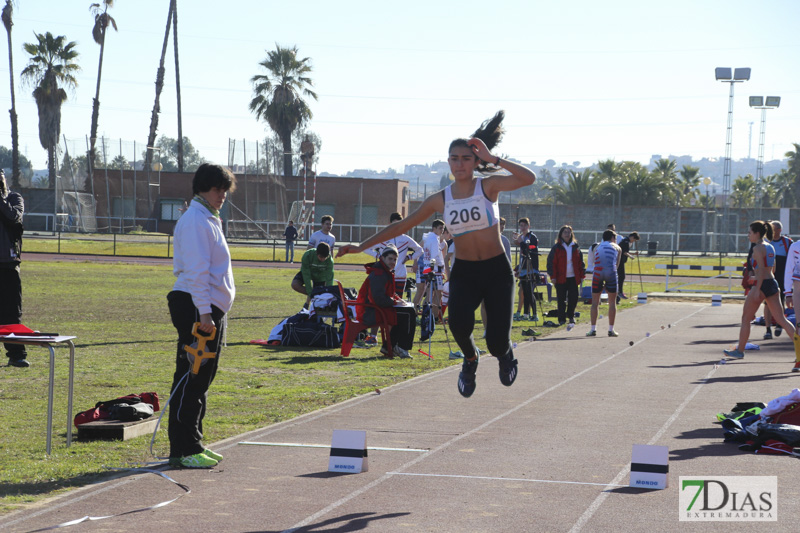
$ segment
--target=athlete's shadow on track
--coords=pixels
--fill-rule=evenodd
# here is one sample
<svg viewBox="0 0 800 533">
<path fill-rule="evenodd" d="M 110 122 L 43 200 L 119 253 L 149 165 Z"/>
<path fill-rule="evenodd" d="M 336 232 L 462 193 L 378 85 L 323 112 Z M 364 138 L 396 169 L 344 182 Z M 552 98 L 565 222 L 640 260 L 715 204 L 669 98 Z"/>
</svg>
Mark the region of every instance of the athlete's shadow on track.
<svg viewBox="0 0 800 533">
<path fill-rule="evenodd" d="M 741 325 L 739 321 L 738 323 L 726 324 L 699 324 L 691 326 L 693 328 L 737 328 Z"/>
<path fill-rule="evenodd" d="M 376 520 L 396 518 L 412 514 L 408 512 L 399 512 L 379 515 L 375 513 L 353 513 L 334 518 L 292 530 L 293 533 L 342 533 L 359 531 L 367 529 L 371 522 Z M 268 531 L 264 530 L 262 531 L 253 531 L 247 533 L 279 533 L 284 530 L 278 530 Z"/>
<path fill-rule="evenodd" d="M 737 383 L 760 382 L 767 380 L 792 379 L 796 379 L 795 375 L 786 371 L 786 372 L 763 374 L 744 376 L 724 376 L 712 377 L 707 380 L 693 382 L 694 384 L 698 384 L 702 383 L 706 384 L 721 383 Z M 740 362 L 735 364 L 742 364 Z"/>
<path fill-rule="evenodd" d="M 717 436 L 720 441 L 701 446 L 682 449 L 670 450 L 670 461 L 692 460 L 701 457 L 714 457 L 737 456 L 743 453 L 737 448 L 738 444 L 723 442 L 723 432 L 717 429 Z"/>
</svg>

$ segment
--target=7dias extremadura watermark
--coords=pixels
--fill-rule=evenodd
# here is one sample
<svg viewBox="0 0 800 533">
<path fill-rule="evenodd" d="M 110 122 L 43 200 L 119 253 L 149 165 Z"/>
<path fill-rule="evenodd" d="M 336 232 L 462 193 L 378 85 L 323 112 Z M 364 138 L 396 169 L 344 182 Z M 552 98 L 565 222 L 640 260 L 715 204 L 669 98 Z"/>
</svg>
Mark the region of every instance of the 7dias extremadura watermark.
<svg viewBox="0 0 800 533">
<path fill-rule="evenodd" d="M 726 476 L 688 477 L 680 476 L 679 521 L 737 521 L 741 522 L 758 521 L 777 521 L 777 476 Z"/>
</svg>

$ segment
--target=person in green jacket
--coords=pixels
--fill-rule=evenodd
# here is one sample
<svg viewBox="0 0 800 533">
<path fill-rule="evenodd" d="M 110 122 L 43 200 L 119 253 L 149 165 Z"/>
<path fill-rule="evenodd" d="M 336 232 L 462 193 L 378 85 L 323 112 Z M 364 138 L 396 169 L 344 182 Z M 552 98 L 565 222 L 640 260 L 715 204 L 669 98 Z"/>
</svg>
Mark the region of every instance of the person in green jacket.
<svg viewBox="0 0 800 533">
<path fill-rule="evenodd" d="M 334 279 L 334 263 L 330 253 L 330 246 L 326 243 L 322 242 L 314 249 L 307 250 L 302 257 L 300 270 L 293 279 L 291 285 L 292 289 L 299 293 L 307 296 L 306 302 L 306 306 L 308 306 L 312 289 L 318 286 L 326 286 L 333 285 Z"/>
</svg>

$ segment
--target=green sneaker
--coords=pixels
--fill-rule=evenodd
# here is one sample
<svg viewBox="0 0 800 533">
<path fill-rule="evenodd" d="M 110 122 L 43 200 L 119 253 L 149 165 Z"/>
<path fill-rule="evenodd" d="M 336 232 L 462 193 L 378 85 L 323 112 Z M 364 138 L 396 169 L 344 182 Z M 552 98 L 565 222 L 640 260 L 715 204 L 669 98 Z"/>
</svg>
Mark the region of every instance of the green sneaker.
<svg viewBox="0 0 800 533">
<path fill-rule="evenodd" d="M 206 456 L 218 462 L 224 459 L 222 455 L 207 448 L 201 453 Z"/>
<path fill-rule="evenodd" d="M 218 461 L 207 456 L 203 452 L 188 456 L 182 457 L 178 459 L 178 466 L 182 468 L 211 468 L 217 465 Z"/>
<path fill-rule="evenodd" d="M 618 337 L 619 335 L 619 333 L 615 330 L 610 330 L 612 331 L 608 331 L 608 336 L 611 337 Z"/>
<path fill-rule="evenodd" d="M 596 337 L 596 330 L 592 330 L 588 332 L 586 334 L 587 337 Z"/>
</svg>

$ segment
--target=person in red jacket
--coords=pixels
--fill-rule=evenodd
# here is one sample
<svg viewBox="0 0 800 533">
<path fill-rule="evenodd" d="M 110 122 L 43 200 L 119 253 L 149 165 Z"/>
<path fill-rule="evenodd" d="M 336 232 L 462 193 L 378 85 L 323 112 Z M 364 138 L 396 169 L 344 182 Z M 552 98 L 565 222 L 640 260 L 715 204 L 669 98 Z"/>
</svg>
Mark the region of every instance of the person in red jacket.
<svg viewBox="0 0 800 533">
<path fill-rule="evenodd" d="M 378 261 L 364 265 L 368 275 L 361 287 L 357 296 L 358 301 L 370 303 L 382 308 L 385 318 L 392 327 L 389 335 L 393 343 L 392 352 L 395 356 L 408 359 L 413 358 L 408 352 L 413 346 L 413 342 L 416 326 L 416 315 L 413 306 L 404 301 L 395 292 L 394 270 L 398 257 L 398 251 L 396 247 L 390 244 L 382 250 Z M 371 326 L 376 323 L 376 310 L 370 307 L 358 306 L 357 311 L 358 320 Z M 388 353 L 387 347 L 383 346 L 380 351 L 384 354 Z"/>
<path fill-rule="evenodd" d="M 567 331 L 573 330 L 574 324 L 574 313 L 578 298 L 578 287 L 585 276 L 585 267 L 582 253 L 575 238 L 571 226 L 567 225 L 561 227 L 557 238 L 548 255 L 547 262 L 547 272 L 555 285 L 557 298 L 557 306 L 559 325 L 564 325 L 568 319 Z"/>
</svg>

